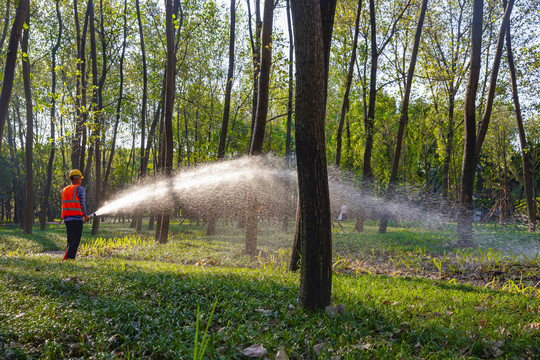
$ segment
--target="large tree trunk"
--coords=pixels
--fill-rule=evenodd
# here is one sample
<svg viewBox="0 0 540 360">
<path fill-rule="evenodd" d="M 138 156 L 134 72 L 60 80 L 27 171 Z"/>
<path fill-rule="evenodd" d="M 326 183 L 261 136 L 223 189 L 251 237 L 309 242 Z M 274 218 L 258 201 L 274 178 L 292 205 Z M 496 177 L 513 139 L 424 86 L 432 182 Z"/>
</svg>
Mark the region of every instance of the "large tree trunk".
<svg viewBox="0 0 540 360">
<path fill-rule="evenodd" d="M 524 190 L 526 199 L 528 218 L 528 232 L 535 232 L 536 226 L 536 205 L 533 193 L 533 186 L 531 172 L 530 147 L 528 143 L 524 129 L 517 85 L 517 81 L 512 48 L 511 40 L 510 23 L 506 30 L 506 43 L 507 59 L 509 67 L 511 80 L 513 102 L 522 153 L 523 178 Z"/>
<path fill-rule="evenodd" d="M 0 151 L 1 148 L 3 133 L 7 116 L 13 86 L 14 74 L 16 66 L 17 52 L 24 22 L 26 18 L 26 15 L 29 10 L 29 0 L 19 0 L 19 4 L 17 8 L 11 32 L 6 55 L 3 84 L 0 96 Z"/>
<path fill-rule="evenodd" d="M 475 116 L 476 104 L 475 106 L 481 63 L 482 30 L 483 10 L 483 0 L 474 0 L 473 5 L 473 14 L 471 40 L 471 52 L 469 77 L 465 97 L 464 109 L 465 117 L 465 137 L 461 181 L 461 195 L 458 216 L 457 232 L 460 236 L 457 245 L 463 247 L 472 245 L 473 237 L 473 230 L 472 226 L 473 218 L 473 205 L 472 198 L 473 194 L 476 165 L 476 120 Z"/>
<path fill-rule="evenodd" d="M 28 234 L 32 234 L 34 216 L 33 201 L 33 110 L 31 90 L 30 65 L 28 51 L 29 27 L 24 30 L 21 45 L 21 51 L 28 55 L 22 59 L 22 68 L 24 89 L 26 104 L 26 132 L 25 155 L 25 170 L 26 174 L 25 181 L 25 194 L 23 218 L 23 231 Z M 27 25 L 30 25 L 30 19 L 29 12 L 27 12 L 26 21 Z"/>
<path fill-rule="evenodd" d="M 353 42 L 350 61 L 346 80 L 345 91 L 342 104 L 340 119 L 337 132 L 336 139 L 336 167 L 340 167 L 342 148 L 342 134 L 345 121 L 346 114 L 349 109 L 349 95 L 353 77 L 354 71 L 354 67 L 356 60 L 356 56 L 358 40 L 359 30 L 359 23 L 361 12 L 362 4 L 362 0 L 358 0 L 358 4 L 355 22 L 355 29 L 354 33 Z"/>
<path fill-rule="evenodd" d="M 56 12 L 59 25 L 59 30 L 56 44 L 52 47 L 51 82 L 51 93 L 50 134 L 49 143 L 51 147 L 49 156 L 45 189 L 42 199 L 40 217 L 40 229 L 45 231 L 47 216 L 47 210 L 49 206 L 49 197 L 52 180 L 53 165 L 56 147 L 55 140 L 56 109 L 56 54 L 59 48 L 62 34 L 62 27 L 63 29 L 59 5 L 59 0 L 56 0 Z"/>
<path fill-rule="evenodd" d="M 323 308 L 330 304 L 332 276 L 331 219 L 324 131 L 329 55 L 336 1 L 294 0 L 292 6 L 295 41 L 295 51 L 297 63 L 296 114 L 295 135 L 296 133 L 299 197 L 299 218 L 298 239 L 301 251 L 301 274 L 298 305 L 307 308 Z"/>
<path fill-rule="evenodd" d="M 265 0 L 262 31 L 262 35 L 261 58 L 258 89 L 257 107 L 253 129 L 250 150 L 250 155 L 259 155 L 262 153 L 268 108 L 269 84 L 270 80 L 272 35 L 273 21 L 273 0 Z M 246 227 L 245 252 L 253 255 L 257 253 L 258 212 L 257 197 L 255 191 L 248 185 L 246 207 Z"/>
<path fill-rule="evenodd" d="M 408 112 L 410 96 L 415 67 L 417 59 L 418 50 L 422 31 L 425 14 L 427 7 L 427 0 L 423 0 L 418 21 L 411 58 L 407 76 L 406 86 L 404 96 L 402 103 L 401 113 L 396 142 L 396 147 L 392 163 L 391 174 L 386 195 L 386 199 L 390 200 L 394 197 L 402 146 L 403 138 L 408 122 Z M 380 222 L 379 233 L 385 233 L 386 231 L 389 216 L 385 213 Z"/>
<path fill-rule="evenodd" d="M 171 175 L 173 163 L 173 136 L 172 121 L 174 105 L 175 89 L 175 71 L 176 65 L 174 39 L 173 8 L 173 0 L 166 0 L 166 33 L 167 53 L 166 76 L 166 84 L 164 108 L 164 135 L 162 151 L 163 151 L 163 175 L 168 177 Z M 171 210 L 167 205 L 164 209 L 161 215 L 161 220 L 156 231 L 156 240 L 160 243 L 164 243 L 168 242 L 169 225 Z"/>
</svg>

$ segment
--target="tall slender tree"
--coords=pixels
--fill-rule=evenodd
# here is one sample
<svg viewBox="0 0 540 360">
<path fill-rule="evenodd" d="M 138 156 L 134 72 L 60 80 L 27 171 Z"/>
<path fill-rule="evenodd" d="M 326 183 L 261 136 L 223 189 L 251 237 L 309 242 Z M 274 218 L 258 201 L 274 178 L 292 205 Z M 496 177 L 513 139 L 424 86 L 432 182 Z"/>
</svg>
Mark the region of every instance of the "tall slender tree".
<svg viewBox="0 0 540 360">
<path fill-rule="evenodd" d="M 140 127 L 141 131 L 140 150 L 140 159 L 141 157 L 139 172 L 139 179 L 142 179 L 146 174 L 146 165 L 143 161 L 145 157 L 145 143 L 146 123 L 148 90 L 148 75 L 144 34 L 141 15 L 139 0 L 136 0 L 137 19 L 139 32 L 139 38 L 141 50 L 143 85 L 142 93 L 141 114 L 141 123 Z M 139 211 L 135 217 L 137 233 L 142 231 L 142 213 Z"/>
<path fill-rule="evenodd" d="M 115 152 L 116 141 L 121 114 L 121 108 L 123 100 L 124 80 L 124 63 L 126 46 L 127 38 L 127 0 L 124 0 L 124 4 L 123 19 L 124 19 L 123 34 L 122 50 L 120 58 L 119 69 L 120 80 L 119 87 L 119 92 L 116 110 L 115 113 L 115 120 L 114 125 L 113 136 L 111 140 L 111 148 L 108 161 L 104 179 L 103 182 L 103 189 L 106 191 L 113 160 Z"/>
<path fill-rule="evenodd" d="M 56 148 L 55 140 L 56 110 L 56 60 L 57 54 L 61 41 L 63 27 L 59 4 L 59 0 L 55 1 L 56 12 L 58 23 L 58 30 L 56 42 L 52 48 L 51 57 L 51 98 L 50 121 L 50 134 L 49 141 L 50 151 L 47 169 L 47 173 L 44 193 L 42 199 L 40 217 L 40 227 L 42 231 L 46 229 L 47 211 L 49 207 L 49 197 L 52 179 L 53 166 Z"/>
<path fill-rule="evenodd" d="M 471 245 L 473 240 L 472 217 L 473 204 L 472 200 L 476 167 L 476 100 L 481 64 L 481 57 L 483 14 L 483 0 L 473 0 L 473 14 L 471 38 L 471 52 L 469 70 L 469 75 L 464 104 L 465 122 L 465 136 L 461 180 L 461 193 L 458 217 L 457 231 L 459 235 L 458 246 L 467 246 Z"/>
<path fill-rule="evenodd" d="M 223 160 L 225 157 L 225 152 L 227 140 L 228 127 L 230 114 L 230 107 L 232 87 L 233 83 L 235 51 L 235 36 L 236 14 L 236 0 L 231 0 L 230 7 L 230 24 L 229 47 L 229 64 L 226 83 L 224 106 L 221 131 L 220 134 L 220 138 L 218 148 L 218 160 Z M 216 220 L 217 215 L 214 209 L 210 209 L 210 216 L 207 231 L 207 235 L 214 235 L 216 230 Z"/>
<path fill-rule="evenodd" d="M 265 0 L 264 6 L 262 32 L 261 60 L 257 96 L 257 106 L 255 120 L 252 133 L 250 151 L 250 155 L 261 155 L 263 147 L 268 108 L 269 86 L 270 80 L 273 16 L 274 4 L 272 0 Z M 245 252 L 249 254 L 255 254 L 257 249 L 257 234 L 258 228 L 257 201 L 255 193 L 248 189 L 248 195 L 246 210 L 246 229 Z"/>
<path fill-rule="evenodd" d="M 340 119 L 336 136 L 336 167 L 340 168 L 339 167 L 341 163 L 342 143 L 342 134 L 346 115 L 349 109 L 349 95 L 353 77 L 354 73 L 354 66 L 356 62 L 356 56 L 358 43 L 359 29 L 360 18 L 362 6 L 362 0 L 358 0 L 357 10 L 356 14 L 353 41 L 351 53 L 351 58 L 349 64 L 344 93 L 341 111 Z"/>
<path fill-rule="evenodd" d="M 21 51 L 27 55 L 22 58 L 22 69 L 24 88 L 26 107 L 26 132 L 25 155 L 25 195 L 23 217 L 23 231 L 28 234 L 32 234 L 34 217 L 33 196 L 33 152 L 34 130 L 33 110 L 31 88 L 30 65 L 28 50 L 30 23 L 30 15 L 28 11 L 26 17 L 26 22 L 28 26 L 24 29 L 21 45 Z"/>
<path fill-rule="evenodd" d="M 505 9 L 505 11 L 498 34 L 498 38 L 492 68 L 487 97 L 481 121 L 476 140 L 476 144 L 475 155 L 478 162 L 483 143 L 488 129 L 493 107 L 498 76 L 504 43 L 505 35 L 509 26 L 511 13 L 513 8 L 514 0 L 509 0 Z"/>
<path fill-rule="evenodd" d="M 519 137 L 522 155 L 523 179 L 524 190 L 526 199 L 528 218 L 528 232 L 535 232 L 536 228 L 536 205 L 533 193 L 533 185 L 531 171 L 531 158 L 530 151 L 531 147 L 528 143 L 524 128 L 517 84 L 517 79 L 512 48 L 510 25 L 509 23 L 505 33 L 507 60 L 509 68 L 512 92 L 512 97 Z M 506 0 L 503 0 L 505 7 L 507 9 Z"/>
<path fill-rule="evenodd" d="M 395 190 L 398 174 L 399 163 L 404 135 L 408 122 L 409 103 L 413 79 L 417 58 L 418 51 L 419 47 L 428 0 L 423 0 L 422 3 L 419 16 L 415 35 L 413 48 L 407 75 L 405 90 L 401 108 L 401 112 L 398 129 L 395 152 L 392 161 L 391 173 L 386 194 L 386 198 L 389 199 L 393 198 Z M 388 220 L 388 215 L 385 213 L 380 222 L 379 233 L 385 233 L 386 231 Z"/>
<path fill-rule="evenodd" d="M 17 52 L 22 31 L 27 12 L 29 11 L 29 0 L 19 0 L 19 4 L 17 8 L 10 36 L 5 60 L 4 77 L 2 86 L 2 90 L 0 94 L 0 149 L 1 151 L 2 138 L 6 120 L 13 86 L 14 74 L 16 66 Z"/>
<path fill-rule="evenodd" d="M 163 157 L 162 171 L 165 176 L 170 176 L 172 171 L 173 161 L 173 137 L 172 120 L 174 107 L 175 89 L 175 75 L 176 61 L 174 39 L 173 6 L 173 0 L 165 0 L 166 20 L 166 35 L 167 53 L 165 98 L 164 107 L 164 135 L 162 151 Z M 161 220 L 156 228 L 156 240 L 160 243 L 166 243 L 168 239 L 170 215 L 172 208 L 166 207 L 162 213 Z"/>
<path fill-rule="evenodd" d="M 4 42 L 7 34 L 8 24 L 9 26 L 10 13 L 10 9 L 11 1 L 9 0 L 7 0 L 5 13 L 4 18 L 4 23 L 1 36 L 0 37 L 0 49 L 3 48 Z"/>
</svg>

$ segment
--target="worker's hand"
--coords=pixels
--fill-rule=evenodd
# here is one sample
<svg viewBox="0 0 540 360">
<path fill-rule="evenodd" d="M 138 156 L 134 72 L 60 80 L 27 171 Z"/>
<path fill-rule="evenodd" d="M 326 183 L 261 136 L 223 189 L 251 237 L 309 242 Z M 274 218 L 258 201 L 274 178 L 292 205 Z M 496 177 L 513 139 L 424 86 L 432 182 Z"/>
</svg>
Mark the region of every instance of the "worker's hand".
<svg viewBox="0 0 540 360">
<path fill-rule="evenodd" d="M 84 215 L 83 218 L 84 218 L 84 222 L 88 222 L 90 219 L 88 216 Z"/>
</svg>

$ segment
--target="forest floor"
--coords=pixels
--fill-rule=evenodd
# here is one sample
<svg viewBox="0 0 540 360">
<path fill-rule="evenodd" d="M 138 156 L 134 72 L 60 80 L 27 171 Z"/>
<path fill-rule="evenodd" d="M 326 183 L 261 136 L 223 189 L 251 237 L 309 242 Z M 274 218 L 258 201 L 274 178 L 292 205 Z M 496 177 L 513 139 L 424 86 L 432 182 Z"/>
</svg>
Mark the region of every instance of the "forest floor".
<svg viewBox="0 0 540 360">
<path fill-rule="evenodd" d="M 76 262 L 61 263 L 65 242 L 64 225 L 52 224 L 44 231 L 35 228 L 33 235 L 26 235 L 13 227 L 0 227 L 0 358 L 172 358 L 199 358 L 247 359 L 249 351 L 268 359 L 289 358 L 294 359 L 495 358 L 538 359 L 540 351 L 540 236 L 516 228 L 507 229 L 488 226 L 475 228 L 475 248 L 451 249 L 456 238 L 451 228 L 427 229 L 410 224 L 396 228 L 389 227 L 387 234 L 378 234 L 375 224 L 368 224 L 364 234 L 355 234 L 353 221 L 333 225 L 333 279 L 332 308 L 319 312 L 309 312 L 295 306 L 300 276 L 287 271 L 293 227 L 284 232 L 279 224 L 271 224 L 260 222 L 257 257 L 243 254 L 244 232 L 235 225 L 218 224 L 216 236 L 205 237 L 205 226 L 187 222 L 171 224 L 170 241 L 162 246 L 154 243 L 152 229 L 138 234 L 125 223 L 102 223 L 99 236 L 90 236 L 90 226 L 86 226 Z M 207 324 L 207 349 L 201 346 Z"/>
</svg>

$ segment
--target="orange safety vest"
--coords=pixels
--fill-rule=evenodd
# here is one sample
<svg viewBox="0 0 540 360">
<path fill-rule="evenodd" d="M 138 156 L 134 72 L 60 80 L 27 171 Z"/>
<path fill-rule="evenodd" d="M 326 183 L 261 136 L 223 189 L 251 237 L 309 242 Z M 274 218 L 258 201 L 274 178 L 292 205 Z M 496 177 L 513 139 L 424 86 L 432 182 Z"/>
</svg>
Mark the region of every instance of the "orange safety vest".
<svg viewBox="0 0 540 360">
<path fill-rule="evenodd" d="M 80 204 L 80 200 L 77 194 L 77 190 L 80 185 L 69 185 L 63 189 L 62 194 L 62 211 L 61 215 L 63 219 L 67 216 L 82 216 L 83 212 Z"/>
</svg>

